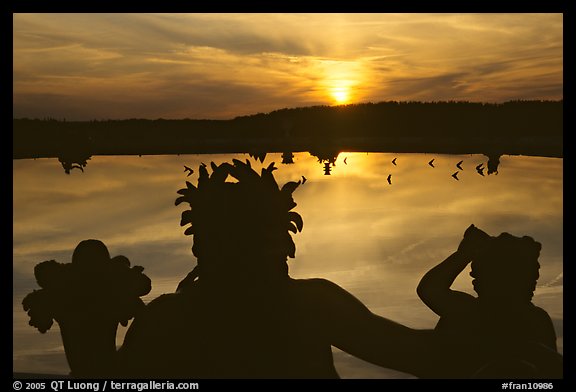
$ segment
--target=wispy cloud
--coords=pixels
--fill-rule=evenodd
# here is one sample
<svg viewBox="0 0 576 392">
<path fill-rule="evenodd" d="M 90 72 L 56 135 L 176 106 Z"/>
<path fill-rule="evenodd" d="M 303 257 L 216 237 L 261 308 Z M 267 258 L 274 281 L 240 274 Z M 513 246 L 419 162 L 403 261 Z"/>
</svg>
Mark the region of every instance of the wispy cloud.
<svg viewBox="0 0 576 392">
<path fill-rule="evenodd" d="M 73 119 L 146 117 L 184 118 L 188 117 L 225 118 L 280 108 L 332 103 L 329 90 L 337 83 L 347 83 L 351 90 L 350 96 L 357 101 L 462 99 L 488 101 L 537 98 L 558 99 L 562 97 L 562 14 L 192 14 L 15 14 L 14 19 L 14 117 L 59 116 Z"/>
</svg>

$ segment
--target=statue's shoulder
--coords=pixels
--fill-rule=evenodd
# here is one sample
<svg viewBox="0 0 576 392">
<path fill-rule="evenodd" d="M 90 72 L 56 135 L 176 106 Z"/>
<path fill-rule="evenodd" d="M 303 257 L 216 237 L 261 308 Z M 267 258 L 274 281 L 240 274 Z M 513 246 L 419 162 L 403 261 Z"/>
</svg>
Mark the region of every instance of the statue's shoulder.
<svg viewBox="0 0 576 392">
<path fill-rule="evenodd" d="M 147 304 L 143 313 L 148 317 L 159 316 L 176 311 L 183 307 L 185 304 L 185 302 L 182 294 L 176 293 L 171 293 L 167 294 L 163 294 L 157 297 L 151 301 Z"/>
<path fill-rule="evenodd" d="M 291 279 L 290 282 L 291 287 L 296 290 L 309 290 L 316 291 L 318 290 L 327 292 L 344 290 L 340 286 L 333 282 L 327 279 L 321 278 L 310 278 L 306 279 Z"/>
</svg>

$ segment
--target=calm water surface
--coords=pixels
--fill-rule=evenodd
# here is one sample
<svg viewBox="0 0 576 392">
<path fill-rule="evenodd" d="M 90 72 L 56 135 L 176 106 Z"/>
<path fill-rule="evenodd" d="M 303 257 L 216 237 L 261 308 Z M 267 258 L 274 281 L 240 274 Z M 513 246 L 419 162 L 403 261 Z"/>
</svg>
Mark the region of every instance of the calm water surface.
<svg viewBox="0 0 576 392">
<path fill-rule="evenodd" d="M 549 313 L 555 324 L 559 347 L 562 351 L 563 227 L 562 159 L 509 156 L 502 156 L 498 174 L 480 176 L 474 166 L 488 161 L 484 155 L 460 155 L 340 153 L 330 176 L 323 175 L 323 165 L 308 153 L 298 153 L 292 165 L 282 165 L 280 154 L 268 154 L 263 164 L 250 159 L 257 168 L 275 161 L 279 169 L 275 173 L 279 185 L 306 177 L 307 181 L 294 194 L 298 212 L 304 217 L 304 230 L 293 237 L 297 247 L 296 258 L 289 260 L 291 276 L 296 278 L 321 277 L 334 281 L 362 300 L 373 312 L 415 328 L 433 328 L 438 317 L 417 298 L 415 289 L 422 275 L 456 249 L 465 229 L 473 223 L 493 236 L 505 231 L 515 235 L 530 235 L 542 243 L 540 279 L 533 301 Z M 196 265 L 191 250 L 191 238 L 184 235 L 179 223 L 185 205 L 174 207 L 174 201 L 185 180 L 196 182 L 196 173 L 187 178 L 183 168 L 184 163 L 197 171 L 198 164 L 249 158 L 248 154 L 122 157 L 93 157 L 83 173 L 76 169 L 67 176 L 56 159 L 13 160 L 13 283 L 13 371 L 64 374 L 68 371 L 57 323 L 44 335 L 28 325 L 28 317 L 21 306 L 22 297 L 37 287 L 33 274 L 34 265 L 45 260 L 70 261 L 73 249 L 82 239 L 98 238 L 107 245 L 112 255 L 124 254 L 133 264 L 142 265 L 153 283 L 153 290 L 144 300 L 150 300 L 162 293 L 175 291 L 177 283 Z M 370 365 L 335 349 L 336 365 L 342 377 L 359 378 L 396 378 L 409 376 Z M 467 269 L 455 282 L 455 289 L 473 293 Z M 457 180 L 451 177 L 459 160 L 464 160 Z M 126 328 L 120 327 L 118 345 L 122 342 Z M 433 157 L 435 168 L 427 165 Z"/>
</svg>

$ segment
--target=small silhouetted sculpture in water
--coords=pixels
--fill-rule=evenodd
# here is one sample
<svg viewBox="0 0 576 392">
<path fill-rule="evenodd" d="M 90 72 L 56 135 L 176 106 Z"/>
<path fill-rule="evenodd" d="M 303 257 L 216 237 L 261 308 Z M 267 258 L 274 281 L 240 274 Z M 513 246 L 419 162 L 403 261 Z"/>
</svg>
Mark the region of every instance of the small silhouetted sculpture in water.
<svg viewBox="0 0 576 392">
<path fill-rule="evenodd" d="M 442 378 L 562 378 L 562 356 L 557 353 L 555 332 L 549 314 L 531 302 L 539 274 L 539 256 L 541 244 L 526 236 L 519 238 L 505 232 L 494 238 L 472 225 L 466 231 L 457 251 L 426 273 L 420 282 L 417 291 L 424 303 L 440 317 L 436 329 L 443 351 L 443 370 L 440 366 L 435 376 Z M 474 289 L 479 297 L 458 291 L 449 289 L 456 278 L 470 262 Z"/>
<path fill-rule="evenodd" d="M 480 163 L 480 164 L 476 166 L 476 169 L 479 175 L 484 176 L 483 169 L 484 171 L 483 163 Z"/>
<path fill-rule="evenodd" d="M 290 151 L 284 151 L 282 155 L 282 164 L 294 164 L 294 154 Z"/>
<path fill-rule="evenodd" d="M 487 174 L 488 173 L 489 175 L 494 173 L 498 175 L 498 167 L 500 163 L 500 160 L 501 154 L 496 152 L 496 153 L 492 152 L 492 153 L 485 154 L 487 155 L 489 159 L 487 164 L 488 170 Z"/>
<path fill-rule="evenodd" d="M 126 326 L 129 320 L 146 306 L 139 297 L 147 294 L 151 289 L 150 279 L 142 273 L 143 268 L 139 266 L 130 267 L 130 261 L 124 256 L 110 257 L 107 247 L 100 241 L 91 239 L 80 242 L 74 251 L 71 263 L 59 263 L 54 260 L 44 261 L 35 266 L 34 271 L 37 282 L 41 289 L 35 290 L 24 298 L 23 307 L 30 317 L 29 324 L 44 333 L 51 328 L 55 319 L 59 325 L 68 363 L 73 377 L 97 377 L 112 373 L 115 367 L 116 351 L 115 339 L 118 323 Z"/>
<path fill-rule="evenodd" d="M 331 175 L 332 168 L 336 166 L 336 161 L 339 155 L 339 151 L 333 148 L 329 147 L 322 148 L 318 148 L 314 151 L 310 151 L 310 154 L 317 157 L 319 163 L 324 164 L 323 170 L 325 175 Z"/>
<path fill-rule="evenodd" d="M 82 157 L 66 155 L 67 156 L 61 156 L 58 158 L 66 174 L 70 174 L 71 170 L 76 168 L 84 172 L 84 167 L 88 166 L 87 165 L 87 161 L 92 157 L 88 156 L 84 156 Z"/>
</svg>

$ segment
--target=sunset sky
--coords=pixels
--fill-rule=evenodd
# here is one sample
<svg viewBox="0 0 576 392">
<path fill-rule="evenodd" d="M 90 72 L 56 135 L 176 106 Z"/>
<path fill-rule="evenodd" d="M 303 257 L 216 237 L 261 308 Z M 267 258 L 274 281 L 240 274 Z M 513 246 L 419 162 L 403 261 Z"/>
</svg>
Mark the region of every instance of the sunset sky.
<svg viewBox="0 0 576 392">
<path fill-rule="evenodd" d="M 141 118 L 200 118 L 223 119 L 288 107 L 402 100 L 461 100 L 495 102 L 519 99 L 563 99 L 563 18 L 561 14 L 418 14 L 13 14 L 13 117 L 52 118 L 74 120 Z"/>
</svg>

